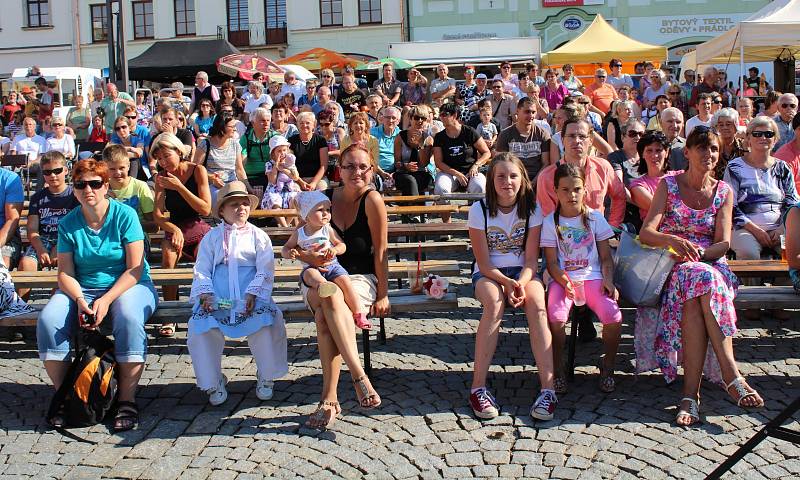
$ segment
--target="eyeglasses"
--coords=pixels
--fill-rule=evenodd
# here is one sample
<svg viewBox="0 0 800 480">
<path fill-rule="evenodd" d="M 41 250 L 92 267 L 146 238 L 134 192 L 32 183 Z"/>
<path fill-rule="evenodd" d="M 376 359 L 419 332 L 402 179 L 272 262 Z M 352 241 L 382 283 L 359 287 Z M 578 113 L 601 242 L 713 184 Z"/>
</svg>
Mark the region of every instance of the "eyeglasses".
<svg viewBox="0 0 800 480">
<path fill-rule="evenodd" d="M 751 132 L 752 137 L 757 138 L 759 138 L 763 137 L 769 139 L 775 137 L 775 132 L 771 131 L 755 131 Z"/>
<path fill-rule="evenodd" d="M 340 169 L 348 172 L 352 174 L 355 173 L 359 174 L 363 174 L 367 172 L 372 169 L 372 165 L 356 165 L 350 164 L 352 165 L 340 165 Z"/>
<path fill-rule="evenodd" d="M 221 113 L 223 114 L 227 114 L 231 115 L 233 114 L 233 110 L 222 110 Z"/>
<path fill-rule="evenodd" d="M 646 133 L 642 131 L 630 130 L 628 130 L 626 135 L 630 138 L 635 138 L 643 136 Z"/>
<path fill-rule="evenodd" d="M 583 134 L 567 134 L 569 135 L 564 135 L 564 138 L 570 140 L 586 141 L 590 138 L 589 135 Z"/>
<path fill-rule="evenodd" d="M 511 69 L 511 66 L 509 65 L 505 65 L 507 66 L 503 66 L 500 68 L 505 69 Z"/>
<path fill-rule="evenodd" d="M 789 104 L 783 103 L 785 104 L 781 104 L 781 108 L 785 108 L 783 109 L 789 108 L 793 109 L 797 108 L 797 104 Z"/>
<path fill-rule="evenodd" d="M 58 175 L 62 173 L 65 169 L 62 167 L 56 167 L 58 168 L 50 169 L 42 169 L 42 172 L 44 176 L 54 175 Z"/>
<path fill-rule="evenodd" d="M 427 121 L 428 119 L 428 117 L 416 115 L 412 116 L 413 120 L 418 121 Z"/>
<path fill-rule="evenodd" d="M 322 127 L 326 127 L 331 125 L 333 123 L 329 122 L 321 122 L 318 124 Z"/>
<path fill-rule="evenodd" d="M 83 190 L 87 188 L 87 186 L 92 188 L 92 190 L 97 190 L 101 188 L 104 184 L 103 180 L 96 179 L 94 180 L 85 181 L 83 180 L 77 180 L 73 182 L 73 188 L 79 190 Z"/>
</svg>

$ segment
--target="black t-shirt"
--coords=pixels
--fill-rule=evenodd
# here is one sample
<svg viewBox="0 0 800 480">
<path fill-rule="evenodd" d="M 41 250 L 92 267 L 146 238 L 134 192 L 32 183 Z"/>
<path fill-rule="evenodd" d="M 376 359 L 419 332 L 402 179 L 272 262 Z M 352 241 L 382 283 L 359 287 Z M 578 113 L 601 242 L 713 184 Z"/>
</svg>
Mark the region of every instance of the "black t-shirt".
<svg viewBox="0 0 800 480">
<path fill-rule="evenodd" d="M 356 89 L 353 93 L 346 93 L 343 89 L 339 91 L 338 101 L 342 106 L 345 117 L 348 118 L 354 113 L 361 111 L 360 108 L 366 105 L 366 96 L 360 89 Z M 357 108 L 354 108 L 353 105 L 357 105 Z"/>
<path fill-rule="evenodd" d="M 191 132 L 187 129 L 178 128 L 175 135 L 181 142 L 183 144 L 190 147 L 193 143 L 193 136 Z M 149 150 L 152 146 L 152 144 L 155 139 L 160 133 L 159 134 L 153 135 L 148 146 Z"/>
<path fill-rule="evenodd" d="M 440 147 L 442 151 L 442 158 L 444 163 L 450 167 L 462 173 L 466 174 L 469 169 L 476 159 L 475 156 L 476 152 L 474 146 L 480 137 L 477 131 L 471 127 L 463 124 L 458 138 L 450 138 L 444 130 L 436 134 L 434 138 L 434 147 Z"/>
<path fill-rule="evenodd" d="M 328 147 L 326 139 L 320 135 L 315 133 L 307 143 L 302 142 L 299 135 L 294 135 L 289 138 L 290 147 L 296 158 L 295 164 L 298 170 L 299 176 L 305 178 L 310 177 L 314 177 L 320 169 L 320 150 Z"/>
</svg>

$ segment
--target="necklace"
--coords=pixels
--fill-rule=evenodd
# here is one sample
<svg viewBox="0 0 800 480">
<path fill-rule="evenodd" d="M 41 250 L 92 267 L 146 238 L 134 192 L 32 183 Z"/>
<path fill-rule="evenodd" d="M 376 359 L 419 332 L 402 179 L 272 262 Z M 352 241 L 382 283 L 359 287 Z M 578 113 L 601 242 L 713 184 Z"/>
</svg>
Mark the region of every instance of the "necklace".
<svg viewBox="0 0 800 480">
<path fill-rule="evenodd" d="M 305 141 L 300 138 L 301 144 L 304 146 L 308 146 L 308 145 L 313 137 L 313 135 L 309 140 Z"/>
</svg>

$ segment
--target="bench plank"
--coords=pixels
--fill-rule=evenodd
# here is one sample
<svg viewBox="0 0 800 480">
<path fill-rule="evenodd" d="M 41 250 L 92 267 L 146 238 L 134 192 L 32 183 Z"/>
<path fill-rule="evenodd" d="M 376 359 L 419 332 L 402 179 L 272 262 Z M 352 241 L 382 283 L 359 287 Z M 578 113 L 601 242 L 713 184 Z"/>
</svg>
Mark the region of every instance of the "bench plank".
<svg viewBox="0 0 800 480">
<path fill-rule="evenodd" d="M 11 273 L 16 288 L 55 288 L 57 284 L 57 272 L 53 270 L 46 271 L 15 271 Z M 190 285 L 193 278 L 193 268 L 182 268 L 168 269 L 154 268 L 149 272 L 155 286 L 174 285 Z M 458 276 L 460 272 L 460 267 L 457 261 L 451 260 L 425 260 L 422 265 L 426 272 L 443 276 Z M 275 282 L 288 282 L 297 281 L 301 270 L 300 266 L 277 264 L 275 272 Z M 417 261 L 389 262 L 389 279 L 402 279 L 407 277 L 409 269 L 416 269 Z"/>
<path fill-rule="evenodd" d="M 389 317 L 395 314 L 425 311 L 448 311 L 457 308 L 457 295 L 453 292 L 448 293 L 441 299 L 434 299 L 421 295 L 413 295 L 405 288 L 404 290 L 393 290 L 389 292 L 392 312 Z M 156 311 L 147 323 L 177 322 L 185 322 L 191 314 L 192 306 L 188 301 L 161 301 Z M 274 296 L 275 300 L 287 320 L 313 319 L 313 316 L 304 303 L 300 295 L 291 295 L 287 296 Z M 36 311 L 28 314 L 0 319 L 0 326 L 35 326 L 39 312 L 43 305 L 34 305 Z"/>
</svg>

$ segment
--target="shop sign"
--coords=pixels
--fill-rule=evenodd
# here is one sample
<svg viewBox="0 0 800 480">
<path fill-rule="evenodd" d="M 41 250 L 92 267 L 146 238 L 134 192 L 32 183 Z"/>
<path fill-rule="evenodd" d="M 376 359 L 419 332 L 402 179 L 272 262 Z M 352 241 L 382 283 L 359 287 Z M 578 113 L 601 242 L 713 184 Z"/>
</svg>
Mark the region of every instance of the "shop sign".
<svg viewBox="0 0 800 480">
<path fill-rule="evenodd" d="M 581 29 L 583 25 L 583 21 L 578 17 L 566 17 L 562 22 L 562 26 L 565 30 L 570 31 L 575 31 Z"/>
<path fill-rule="evenodd" d="M 716 37 L 731 29 L 735 28 L 738 22 L 749 17 L 751 13 L 742 14 L 687 16 L 631 17 L 628 22 L 629 28 L 628 34 L 635 39 L 655 44 L 667 44 L 688 37 Z"/>
<path fill-rule="evenodd" d="M 605 3 L 605 0 L 542 0 L 542 6 L 546 8 L 547 7 L 566 7 L 579 6 L 602 5 Z"/>
</svg>

